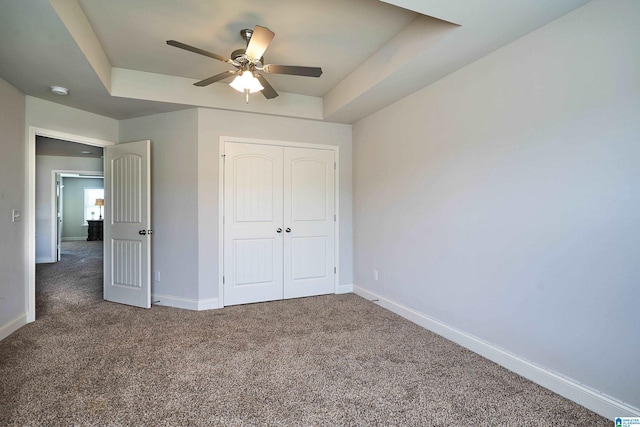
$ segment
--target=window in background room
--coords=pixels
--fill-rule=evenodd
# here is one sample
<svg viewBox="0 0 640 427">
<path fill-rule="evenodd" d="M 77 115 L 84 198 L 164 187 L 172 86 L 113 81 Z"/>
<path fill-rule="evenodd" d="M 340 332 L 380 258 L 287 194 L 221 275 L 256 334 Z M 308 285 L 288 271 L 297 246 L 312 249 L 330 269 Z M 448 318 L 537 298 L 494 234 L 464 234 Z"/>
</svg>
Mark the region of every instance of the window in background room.
<svg viewBox="0 0 640 427">
<path fill-rule="evenodd" d="M 104 200 L 104 189 L 92 189 L 84 188 L 84 217 L 85 225 L 87 224 L 87 220 L 97 220 L 102 219 L 104 212 L 101 210 L 105 207 L 96 205 L 96 200 L 100 199 Z"/>
</svg>

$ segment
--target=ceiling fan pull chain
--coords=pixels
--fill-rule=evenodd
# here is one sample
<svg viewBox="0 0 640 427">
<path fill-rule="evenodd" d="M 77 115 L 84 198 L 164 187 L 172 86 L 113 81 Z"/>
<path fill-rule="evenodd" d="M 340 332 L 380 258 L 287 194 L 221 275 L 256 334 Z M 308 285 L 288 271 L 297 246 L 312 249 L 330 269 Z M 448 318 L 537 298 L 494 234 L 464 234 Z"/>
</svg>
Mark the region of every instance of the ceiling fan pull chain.
<svg viewBox="0 0 640 427">
<path fill-rule="evenodd" d="M 249 98 L 250 90 L 247 88 L 245 88 L 246 103 L 248 104 L 249 102 Z"/>
</svg>

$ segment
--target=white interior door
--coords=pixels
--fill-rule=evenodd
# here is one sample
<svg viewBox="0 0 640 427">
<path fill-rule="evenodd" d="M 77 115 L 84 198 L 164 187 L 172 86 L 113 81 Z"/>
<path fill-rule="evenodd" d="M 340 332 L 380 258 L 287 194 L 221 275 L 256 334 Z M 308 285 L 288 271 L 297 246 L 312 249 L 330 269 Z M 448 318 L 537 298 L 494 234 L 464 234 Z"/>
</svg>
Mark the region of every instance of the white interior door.
<svg viewBox="0 0 640 427">
<path fill-rule="evenodd" d="M 282 275 L 283 255 L 283 166 L 282 147 L 263 145 L 236 143 L 227 143 L 225 149 L 224 216 L 224 305 L 229 305 L 283 299 Z"/>
<path fill-rule="evenodd" d="M 150 164 L 150 140 L 108 146 L 104 149 L 105 165 L 105 200 L 104 225 L 104 298 L 109 301 L 147 308 L 151 305 L 150 259 Z"/>
<path fill-rule="evenodd" d="M 334 229 L 335 220 L 334 181 L 334 151 L 284 147 L 284 225 L 285 229 L 284 254 L 284 298 L 292 298 L 331 293 L 335 292 Z"/>
</svg>

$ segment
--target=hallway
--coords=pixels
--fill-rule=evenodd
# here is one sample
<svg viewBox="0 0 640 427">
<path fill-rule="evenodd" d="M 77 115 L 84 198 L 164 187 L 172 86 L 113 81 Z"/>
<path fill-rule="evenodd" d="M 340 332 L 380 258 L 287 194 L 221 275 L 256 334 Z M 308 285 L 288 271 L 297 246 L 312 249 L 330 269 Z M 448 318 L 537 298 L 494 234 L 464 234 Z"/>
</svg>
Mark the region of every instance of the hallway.
<svg viewBox="0 0 640 427">
<path fill-rule="evenodd" d="M 66 313 L 80 307 L 84 310 L 91 306 L 102 302 L 103 276 L 103 241 L 70 241 L 61 243 L 61 260 L 56 263 L 36 265 L 36 316 L 37 320 L 62 312 Z"/>
</svg>

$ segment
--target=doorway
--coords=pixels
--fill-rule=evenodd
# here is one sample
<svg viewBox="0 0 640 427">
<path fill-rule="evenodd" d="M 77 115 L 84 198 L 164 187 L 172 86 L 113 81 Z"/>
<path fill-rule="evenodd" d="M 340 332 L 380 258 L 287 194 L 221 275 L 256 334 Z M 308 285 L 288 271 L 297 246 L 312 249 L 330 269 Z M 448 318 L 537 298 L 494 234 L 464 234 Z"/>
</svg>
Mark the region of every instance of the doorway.
<svg viewBox="0 0 640 427">
<path fill-rule="evenodd" d="M 54 179 L 55 185 L 55 215 L 53 219 L 54 224 L 52 228 L 55 233 L 56 249 L 56 261 L 60 261 L 61 246 L 62 242 L 77 241 L 102 241 L 104 196 L 104 172 L 60 171 L 56 170 Z"/>
<path fill-rule="evenodd" d="M 27 322 L 35 322 L 36 314 L 36 282 L 36 262 L 55 262 L 57 257 L 56 248 L 57 233 L 54 229 L 58 225 L 52 220 L 57 217 L 55 198 L 55 175 L 51 173 L 45 174 L 50 182 L 48 186 L 52 192 L 43 196 L 45 209 L 39 212 L 46 212 L 46 225 L 44 234 L 48 237 L 44 245 L 36 240 L 37 221 L 41 221 L 40 217 L 36 215 L 39 201 L 36 189 L 37 180 L 36 145 L 38 137 L 42 137 L 79 144 L 84 144 L 87 152 L 96 147 L 102 148 L 113 145 L 113 142 L 100 140 L 88 137 L 51 130 L 33 127 L 29 127 L 29 131 L 27 143 L 28 151 L 27 159 L 28 165 L 27 219 L 28 223 L 27 258 L 28 292 L 27 301 L 28 305 L 27 312 Z M 82 168 L 63 167 L 62 170 L 77 170 Z M 42 259 L 37 259 L 39 254 Z"/>
<path fill-rule="evenodd" d="M 62 240 L 81 240 L 87 237 L 88 220 L 98 219 L 98 207 L 94 206 L 98 199 L 103 200 L 104 185 L 102 177 L 104 168 L 102 147 L 92 146 L 49 137 L 36 136 L 36 186 L 35 190 L 36 230 L 36 263 L 59 262 L 59 247 Z M 97 196 L 91 199 L 87 197 L 92 195 Z"/>
<path fill-rule="evenodd" d="M 96 206 L 97 201 L 104 201 L 103 148 L 45 137 L 36 136 L 36 309 L 38 317 L 60 312 L 52 309 L 59 306 L 52 301 L 70 301 L 91 300 L 99 298 L 97 291 L 102 287 L 103 247 L 101 240 L 88 238 L 92 224 L 101 224 L 101 206 Z"/>
</svg>

